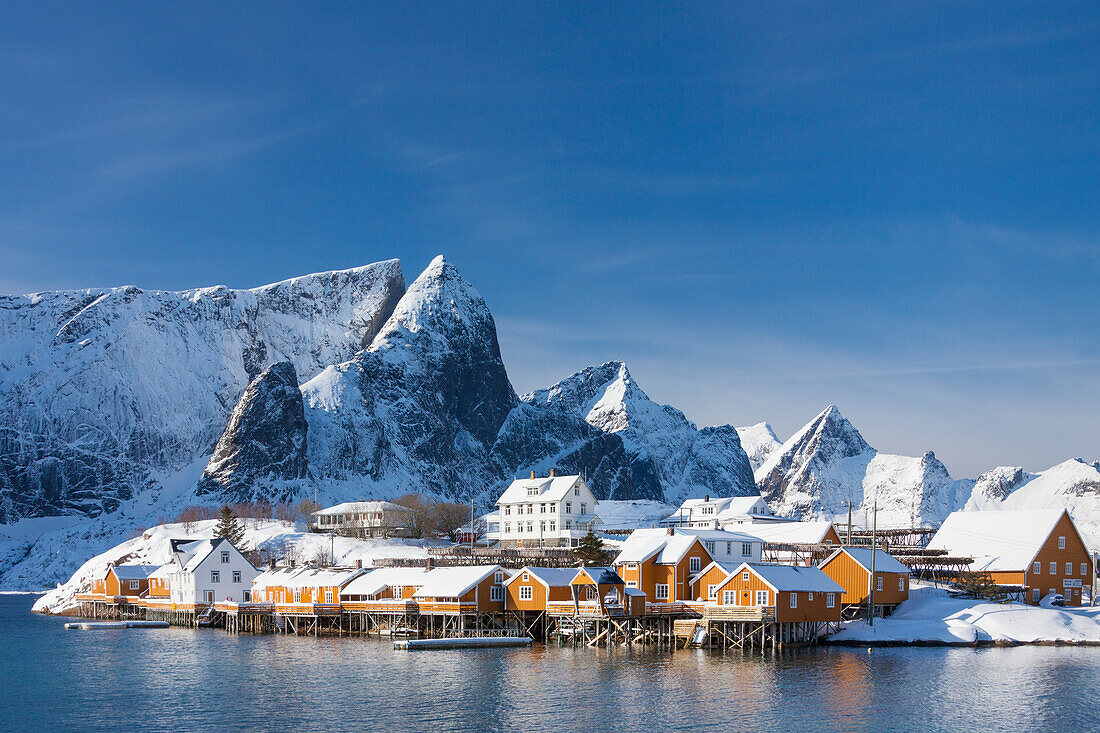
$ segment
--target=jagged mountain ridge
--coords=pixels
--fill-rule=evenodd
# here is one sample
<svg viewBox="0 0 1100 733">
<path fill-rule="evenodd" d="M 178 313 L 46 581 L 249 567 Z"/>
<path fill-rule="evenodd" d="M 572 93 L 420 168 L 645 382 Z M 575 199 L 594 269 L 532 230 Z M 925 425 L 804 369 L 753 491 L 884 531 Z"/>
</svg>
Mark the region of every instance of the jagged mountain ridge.
<svg viewBox="0 0 1100 733">
<path fill-rule="evenodd" d="M 249 290 L 233 290 L 222 286 L 177 292 L 144 290 L 128 287 L 0 297 L 0 501 L 0 521 L 65 514 L 89 516 L 112 512 L 143 493 L 156 500 L 162 475 L 180 470 L 211 451 L 242 391 L 269 363 L 286 360 L 307 379 L 331 364 L 348 359 L 373 339 L 405 289 L 399 261 L 392 260 L 354 269 L 304 276 Z"/>
<path fill-rule="evenodd" d="M 876 502 L 883 526 L 918 526 L 940 523 L 950 512 L 962 507 L 972 491 L 973 481 L 954 481 L 931 450 L 918 458 L 880 453 L 872 447 L 835 406 L 830 405 L 770 455 L 755 471 L 754 478 L 762 494 L 777 514 L 804 519 L 845 519 L 850 503 L 854 519 L 862 523 Z"/>
</svg>

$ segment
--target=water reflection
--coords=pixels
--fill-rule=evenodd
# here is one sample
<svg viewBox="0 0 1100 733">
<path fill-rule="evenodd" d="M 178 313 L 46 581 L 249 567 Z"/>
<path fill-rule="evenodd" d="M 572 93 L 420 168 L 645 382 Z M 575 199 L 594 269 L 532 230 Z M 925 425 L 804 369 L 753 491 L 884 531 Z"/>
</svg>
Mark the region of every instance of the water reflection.
<svg viewBox="0 0 1100 733">
<path fill-rule="evenodd" d="M 0 596 L 0 621 L 4 626 L 0 667 L 4 728 L 105 730 L 137 725 L 144 730 L 410 730 L 435 732 L 496 730 L 553 731 L 594 730 L 637 731 L 710 730 L 1030 730 L 1088 726 L 1100 677 L 1100 649 L 1035 647 L 1004 649 L 816 649 L 764 658 L 732 652 L 554 648 L 394 652 L 387 641 L 275 636 L 251 637 L 181 629 L 108 632 L 66 632 L 60 620 L 29 616 L 30 599 Z"/>
</svg>

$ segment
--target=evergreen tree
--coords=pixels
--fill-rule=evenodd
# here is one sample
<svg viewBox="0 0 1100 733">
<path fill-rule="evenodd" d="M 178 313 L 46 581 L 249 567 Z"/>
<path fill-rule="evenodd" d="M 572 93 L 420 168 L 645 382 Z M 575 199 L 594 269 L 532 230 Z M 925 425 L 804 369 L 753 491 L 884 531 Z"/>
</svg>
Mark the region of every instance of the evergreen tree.
<svg viewBox="0 0 1100 733">
<path fill-rule="evenodd" d="M 215 528 L 215 537 L 223 537 L 227 539 L 236 547 L 243 552 L 244 528 L 231 508 L 226 504 L 221 511 L 218 522 Z"/>
<path fill-rule="evenodd" d="M 578 546 L 572 550 L 575 558 L 587 565 L 601 566 L 607 564 L 609 560 L 607 551 L 602 540 L 590 531 L 580 540 Z"/>
</svg>

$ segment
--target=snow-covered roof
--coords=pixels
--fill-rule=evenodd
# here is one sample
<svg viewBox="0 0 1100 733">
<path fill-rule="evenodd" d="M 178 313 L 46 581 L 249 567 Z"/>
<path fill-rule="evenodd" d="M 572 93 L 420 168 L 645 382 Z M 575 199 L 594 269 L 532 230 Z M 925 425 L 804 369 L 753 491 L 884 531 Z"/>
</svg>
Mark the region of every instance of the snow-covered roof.
<svg viewBox="0 0 1100 733">
<path fill-rule="evenodd" d="M 577 482 L 582 478 L 578 475 L 571 475 L 567 476 L 561 476 L 527 479 L 516 479 L 507 488 L 498 499 L 497 503 L 509 503 L 531 501 L 555 501 L 564 500 Z M 540 494 L 529 496 L 527 490 L 532 488 L 538 489 Z"/>
<path fill-rule="evenodd" d="M 414 598 L 460 597 L 496 572 L 503 569 L 497 565 L 465 566 L 437 568 L 427 572 L 423 578 L 423 583 L 419 590 L 414 594 Z"/>
<path fill-rule="evenodd" d="M 954 556 L 969 556 L 974 560 L 970 567 L 971 571 L 1026 571 L 1041 547 L 1050 536 L 1065 509 L 1023 511 L 957 511 L 949 515 L 928 545 L 928 549 L 945 550 Z"/>
<path fill-rule="evenodd" d="M 192 572 L 214 550 L 215 546 L 223 542 L 229 542 L 224 538 L 212 538 L 214 539 L 198 540 L 181 543 L 175 546 L 180 563 L 185 572 Z"/>
<path fill-rule="evenodd" d="M 727 578 L 734 576 L 747 568 L 755 573 L 776 591 L 841 592 L 845 590 L 817 566 L 802 566 L 766 563 L 742 563 Z"/>
<path fill-rule="evenodd" d="M 761 539 L 766 543 L 777 544 L 819 544 L 823 542 L 828 531 L 832 526 L 832 522 L 824 521 L 812 521 L 810 522 L 789 522 L 761 525 L 755 524 L 745 528 L 745 532 Z"/>
<path fill-rule="evenodd" d="M 340 587 L 363 573 L 363 570 L 354 568 L 315 568 L 307 566 L 298 567 L 282 567 L 268 570 L 262 573 L 253 582 L 253 590 L 261 590 L 271 587 L 300 588 L 309 588 L 335 586 Z"/>
<path fill-rule="evenodd" d="M 350 581 L 341 591 L 341 595 L 373 595 L 393 586 L 419 586 L 428 572 L 424 567 L 389 567 L 375 569 Z"/>
<path fill-rule="evenodd" d="M 332 515 L 338 515 L 348 513 L 362 513 L 382 511 L 405 511 L 407 508 L 391 502 L 383 501 L 359 501 L 355 502 L 346 502 L 319 510 L 311 513 L 311 516 Z"/>
<path fill-rule="evenodd" d="M 548 587 L 568 587 L 577 573 L 577 568 L 546 568 L 529 566 L 525 566 L 513 575 L 505 584 L 508 584 L 521 577 L 523 572 L 529 573 Z"/>
<path fill-rule="evenodd" d="M 121 580 L 140 580 L 149 578 L 154 572 L 158 570 L 161 566 L 153 564 L 122 564 L 113 566 L 114 574 Z"/>
<path fill-rule="evenodd" d="M 881 549 L 876 549 L 874 557 L 875 572 L 910 574 L 910 569 L 894 557 Z M 872 561 L 872 548 L 844 547 L 835 551 L 819 565 L 823 566 L 837 556 L 841 554 L 846 554 L 870 573 Z"/>
<path fill-rule="evenodd" d="M 170 562 L 159 566 L 149 575 L 149 579 L 167 579 L 169 575 L 175 569 L 175 564 Z"/>
<path fill-rule="evenodd" d="M 574 574 L 574 580 L 580 575 L 582 571 L 588 575 L 597 585 L 625 585 L 624 581 L 613 568 L 598 566 L 587 566 L 575 569 Z"/>
<path fill-rule="evenodd" d="M 678 534 L 688 534 L 696 536 L 703 540 L 710 541 L 722 541 L 763 543 L 763 540 L 756 536 L 747 532 L 739 532 L 723 530 L 719 530 L 697 529 L 685 527 L 678 527 L 673 530 Z"/>
<path fill-rule="evenodd" d="M 694 534 L 678 533 L 669 533 L 667 529 L 653 528 L 634 530 L 621 546 L 620 551 L 614 562 L 616 565 L 625 562 L 643 562 L 656 555 L 656 562 L 660 564 L 675 564 L 683 558 L 698 539 Z"/>
</svg>

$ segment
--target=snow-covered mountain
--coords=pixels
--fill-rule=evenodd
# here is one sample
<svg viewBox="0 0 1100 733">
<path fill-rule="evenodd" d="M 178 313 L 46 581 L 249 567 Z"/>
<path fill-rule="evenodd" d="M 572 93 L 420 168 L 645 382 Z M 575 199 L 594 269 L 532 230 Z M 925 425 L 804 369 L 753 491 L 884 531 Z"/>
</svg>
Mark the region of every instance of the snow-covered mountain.
<svg viewBox="0 0 1100 733">
<path fill-rule="evenodd" d="M 953 480 L 942 463 L 930 451 L 918 458 L 879 453 L 868 444 L 852 424 L 833 406 L 829 406 L 770 455 L 755 471 L 754 477 L 761 492 L 777 514 L 805 519 L 846 519 L 850 502 L 854 521 L 861 522 L 877 501 L 879 522 L 886 526 L 919 526 L 937 523 L 964 504 L 974 482 Z"/>
<path fill-rule="evenodd" d="M 592 485 L 600 498 L 647 498 L 679 503 L 682 499 L 708 493 L 726 496 L 756 494 L 750 466 L 735 428 L 724 426 L 698 428 L 677 409 L 653 402 L 637 384 L 623 362 L 614 361 L 582 370 L 552 386 L 522 396 L 520 405 L 509 415 L 494 449 L 494 460 L 510 475 L 556 467 L 568 471 L 588 469 Z M 539 450 L 530 451 L 532 437 Z"/>
<path fill-rule="evenodd" d="M 766 422 L 762 422 L 749 426 L 736 428 L 741 444 L 747 455 L 754 472 L 782 445 L 782 441 L 778 439 L 771 426 Z"/>
<path fill-rule="evenodd" d="M 180 292 L 145 291 L 132 287 L 0 297 L 0 523 L 27 517 L 109 514 L 140 494 L 154 503 L 165 486 L 161 476 L 179 471 L 210 453 L 243 389 L 272 362 L 289 360 L 302 378 L 310 378 L 329 365 L 349 359 L 374 337 L 405 289 L 400 263 L 392 260 L 350 270 L 309 275 L 250 290 L 232 290 L 221 286 Z"/>
</svg>

